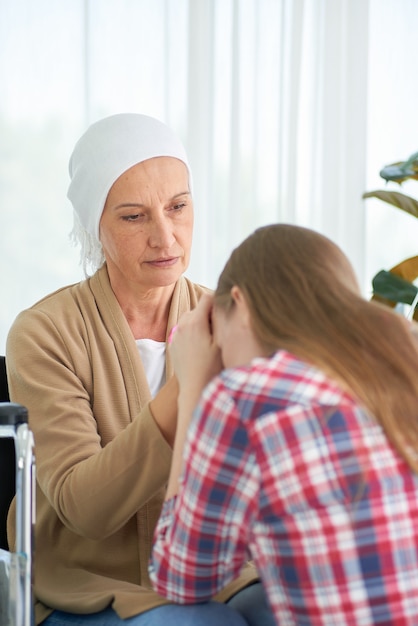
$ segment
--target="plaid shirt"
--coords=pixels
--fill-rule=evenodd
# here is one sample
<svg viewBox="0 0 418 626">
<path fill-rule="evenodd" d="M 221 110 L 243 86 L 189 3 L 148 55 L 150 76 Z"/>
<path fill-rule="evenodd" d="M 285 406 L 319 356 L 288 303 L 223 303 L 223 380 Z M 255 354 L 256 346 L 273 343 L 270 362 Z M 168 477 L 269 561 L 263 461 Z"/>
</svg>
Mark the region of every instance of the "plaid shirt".
<svg viewBox="0 0 418 626">
<path fill-rule="evenodd" d="M 165 503 L 155 534 L 155 543 L 150 564 L 150 576 L 157 592 L 177 603 L 205 602 L 238 574 L 242 565 L 249 556 L 254 560 L 264 584 L 278 624 L 327 626 L 418 625 L 418 480 L 388 441 L 381 429 L 354 399 L 318 370 L 281 350 L 270 359 L 256 359 L 247 367 L 226 370 L 209 384 L 194 415 L 185 450 L 185 467 L 180 494 Z"/>
</svg>

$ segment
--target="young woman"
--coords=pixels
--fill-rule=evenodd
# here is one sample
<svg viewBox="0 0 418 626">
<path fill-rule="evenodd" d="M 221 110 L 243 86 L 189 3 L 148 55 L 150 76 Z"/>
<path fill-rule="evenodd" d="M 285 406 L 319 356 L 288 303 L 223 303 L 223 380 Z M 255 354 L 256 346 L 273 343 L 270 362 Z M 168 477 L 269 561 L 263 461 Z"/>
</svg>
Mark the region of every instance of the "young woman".
<svg viewBox="0 0 418 626">
<path fill-rule="evenodd" d="M 233 252 L 220 277 L 214 297 L 203 296 L 197 308 L 181 317 L 171 349 L 179 385 L 179 420 L 167 498 L 155 534 L 150 576 L 157 592 L 178 603 L 203 603 L 238 574 L 250 556 L 259 570 L 278 625 L 417 625 L 418 619 L 418 354 L 410 323 L 388 308 L 362 298 L 350 263 L 338 247 L 322 235 L 308 229 L 283 223 L 258 229 Z"/>
</svg>

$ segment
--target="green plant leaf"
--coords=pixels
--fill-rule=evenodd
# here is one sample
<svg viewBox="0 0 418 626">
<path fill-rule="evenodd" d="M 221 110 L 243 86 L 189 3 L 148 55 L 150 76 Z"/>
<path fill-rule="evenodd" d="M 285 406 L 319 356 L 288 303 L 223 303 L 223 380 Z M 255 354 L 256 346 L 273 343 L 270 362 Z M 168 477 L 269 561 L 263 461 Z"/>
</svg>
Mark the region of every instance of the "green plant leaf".
<svg viewBox="0 0 418 626">
<path fill-rule="evenodd" d="M 374 197 L 392 205 L 404 211 L 417 218 L 418 218 L 418 200 L 399 192 L 380 190 L 373 191 L 364 193 L 362 197 L 365 199 Z"/>
<path fill-rule="evenodd" d="M 383 167 L 380 172 L 380 176 L 387 181 L 392 181 L 400 184 L 407 179 L 418 179 L 418 152 L 413 154 L 405 161 L 396 162 Z"/>
<path fill-rule="evenodd" d="M 411 156 L 404 163 L 403 169 L 407 170 L 412 167 L 412 168 L 416 168 L 418 165 L 418 152 L 411 154 Z"/>
<path fill-rule="evenodd" d="M 379 173 L 382 178 L 388 182 L 395 182 L 400 184 L 406 180 L 410 178 L 417 178 L 417 173 L 412 168 L 404 169 L 403 164 L 390 164 L 392 165 L 385 166 Z"/>
<path fill-rule="evenodd" d="M 386 270 L 380 270 L 374 277 L 372 281 L 373 291 L 373 295 L 390 301 L 393 303 L 401 303 L 412 304 L 413 301 L 418 289 L 415 285 Z"/>
<path fill-rule="evenodd" d="M 392 273 L 400 277 L 409 282 L 414 282 L 418 277 L 418 256 L 414 256 L 406 259 L 389 270 Z"/>
</svg>

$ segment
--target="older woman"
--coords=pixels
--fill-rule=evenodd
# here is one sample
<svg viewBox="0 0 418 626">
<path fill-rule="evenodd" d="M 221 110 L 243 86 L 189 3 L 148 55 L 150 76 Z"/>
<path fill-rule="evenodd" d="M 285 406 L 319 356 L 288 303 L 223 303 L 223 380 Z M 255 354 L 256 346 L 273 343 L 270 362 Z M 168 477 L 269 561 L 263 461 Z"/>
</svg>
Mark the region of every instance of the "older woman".
<svg viewBox="0 0 418 626">
<path fill-rule="evenodd" d="M 36 622 L 47 626 L 73 623 L 106 626 L 122 624 L 154 626 L 168 620 L 174 625 L 225 623 L 234 625 L 271 623 L 246 618 L 246 599 L 263 607 L 265 601 L 255 569 L 249 564 L 213 601 L 196 608 L 170 605 L 152 590 L 147 571 L 153 532 L 164 498 L 176 428 L 177 386 L 165 348 L 167 335 L 183 313 L 193 308 L 206 290 L 183 276 L 189 262 L 193 223 L 190 167 L 183 146 L 169 128 L 154 118 L 133 114 L 119 114 L 92 124 L 76 145 L 70 161 L 71 182 L 68 194 L 75 211 L 74 235 L 81 245 L 84 267 L 92 266 L 94 273 L 81 282 L 52 293 L 18 316 L 10 331 L 7 344 L 8 373 L 12 400 L 27 406 L 36 444 L 37 470 L 36 570 L 35 574 Z M 233 597 L 234 609 L 224 603 Z M 10 541 L 15 540 L 10 524 Z"/>
</svg>

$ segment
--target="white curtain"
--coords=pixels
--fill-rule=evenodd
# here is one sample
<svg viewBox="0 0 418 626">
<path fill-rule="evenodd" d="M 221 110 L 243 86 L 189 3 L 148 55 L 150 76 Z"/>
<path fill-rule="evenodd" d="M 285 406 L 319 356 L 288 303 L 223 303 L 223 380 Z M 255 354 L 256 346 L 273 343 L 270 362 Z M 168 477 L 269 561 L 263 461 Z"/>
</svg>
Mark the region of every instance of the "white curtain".
<svg viewBox="0 0 418 626">
<path fill-rule="evenodd" d="M 0 353 L 3 349 L 7 331 L 17 313 L 50 291 L 82 277 L 77 250 L 72 249 L 67 238 L 71 227 L 71 208 L 66 198 L 68 157 L 77 138 L 90 123 L 103 116 L 122 111 L 138 111 L 159 117 L 177 130 L 187 148 L 193 168 L 196 223 L 190 278 L 212 287 L 232 248 L 257 226 L 280 220 L 309 226 L 331 237 L 347 252 L 365 289 L 374 266 L 369 261 L 367 210 L 361 197 L 368 184 L 368 171 L 378 172 L 383 162 L 368 162 L 372 112 L 370 108 L 370 79 L 380 61 L 376 50 L 386 36 L 396 55 L 408 36 L 415 42 L 416 29 L 408 11 L 416 18 L 415 0 L 59 0 L 0 0 L 0 243 L 2 302 L 0 309 Z M 403 38 L 394 51 L 390 14 L 402 15 L 395 35 Z M 375 102 L 379 85 L 373 82 Z"/>
<path fill-rule="evenodd" d="M 360 197 L 365 185 L 366 147 L 368 25 L 368 0 L 242 0 L 190 2 L 189 29 L 189 84 L 187 142 L 195 171 L 198 224 L 195 240 L 200 256 L 196 261 L 204 281 L 212 282 L 232 247 L 257 226 L 268 222 L 283 221 L 311 226 L 336 240 L 349 255 L 362 279 L 364 260 L 364 208 Z"/>
</svg>

